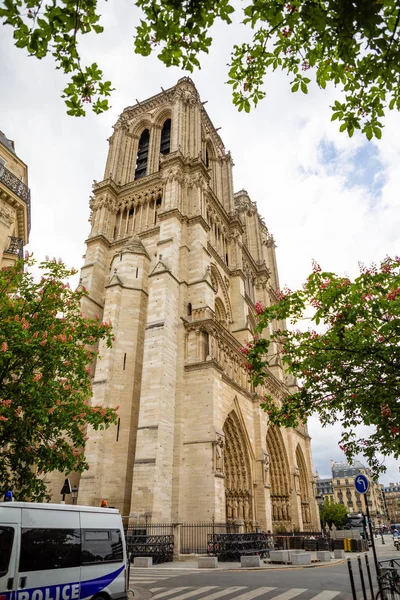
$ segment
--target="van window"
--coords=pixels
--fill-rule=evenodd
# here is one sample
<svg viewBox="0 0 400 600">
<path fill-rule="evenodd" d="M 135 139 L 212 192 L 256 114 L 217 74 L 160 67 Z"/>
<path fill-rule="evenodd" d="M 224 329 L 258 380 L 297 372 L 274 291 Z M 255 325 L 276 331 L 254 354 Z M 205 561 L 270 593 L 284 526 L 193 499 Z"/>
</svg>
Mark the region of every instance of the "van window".
<svg viewBox="0 0 400 600">
<path fill-rule="evenodd" d="M 23 528 L 21 536 L 21 549 L 19 571 L 24 572 L 46 570 L 75 567 L 80 566 L 81 537 L 79 529 L 55 529 L 33 528 Z"/>
<path fill-rule="evenodd" d="M 0 576 L 6 575 L 8 571 L 9 562 L 12 548 L 14 535 L 14 529 L 11 527 L 0 527 Z"/>
<path fill-rule="evenodd" d="M 101 562 L 115 562 L 123 560 L 123 550 L 120 530 L 89 530 L 87 529 L 83 531 L 82 550 L 82 565 L 91 564 Z"/>
</svg>

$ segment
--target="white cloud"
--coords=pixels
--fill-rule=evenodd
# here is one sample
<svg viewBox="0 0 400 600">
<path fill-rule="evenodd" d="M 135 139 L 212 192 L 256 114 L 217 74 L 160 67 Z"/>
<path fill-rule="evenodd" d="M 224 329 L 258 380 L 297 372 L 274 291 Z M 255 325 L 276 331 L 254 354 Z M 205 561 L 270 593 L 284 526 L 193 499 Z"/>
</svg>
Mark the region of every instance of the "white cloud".
<svg viewBox="0 0 400 600">
<path fill-rule="evenodd" d="M 355 172 L 354 153 L 366 143 L 359 135 L 351 139 L 338 132 L 338 124 L 330 122 L 330 110 L 336 91 L 332 88 L 323 92 L 313 87 L 307 96 L 291 93 L 286 75 L 277 72 L 267 78 L 267 98 L 249 115 L 237 112 L 231 101 L 230 88 L 225 84 L 230 50 L 238 35 L 243 36 L 244 28 L 236 25 L 231 27 L 220 26 L 215 29 L 215 44 L 209 55 L 202 58 L 202 70 L 192 75 L 203 100 L 208 100 L 207 109 L 227 148 L 231 150 L 235 163 L 234 176 L 235 188 L 248 190 L 276 239 L 281 282 L 292 288 L 301 285 L 311 268 L 311 259 L 315 258 L 327 269 L 342 273 L 355 274 L 359 259 L 367 263 L 398 252 L 398 241 L 400 171 L 398 167 L 400 148 L 399 130 L 400 116 L 392 112 L 387 119 L 383 139 L 375 142 L 377 170 L 384 170 L 384 184 L 379 194 L 359 181 L 351 186 L 348 179 Z M 123 108 L 174 84 L 182 74 L 177 68 L 166 69 L 155 57 L 142 58 L 133 55 L 133 26 L 139 11 L 127 0 L 117 3 L 101 3 L 107 32 L 84 42 L 84 57 L 87 62 L 97 61 L 117 89 L 111 100 L 112 110 L 98 117 L 91 114 L 85 119 L 74 119 L 66 116 L 63 102 L 59 97 L 66 81 L 61 73 L 54 70 L 51 58 L 39 61 L 25 57 L 23 51 L 14 49 L 10 28 L 4 26 L 0 40 L 0 83 L 0 127 L 16 144 L 17 152 L 29 167 L 29 181 L 32 193 L 32 230 L 30 248 L 41 258 L 47 254 L 63 257 L 68 263 L 77 267 L 81 264 L 85 238 L 88 233 L 89 201 L 92 179 L 102 180 L 107 150 L 106 141 L 119 114 Z M 338 434 L 336 427 L 322 431 L 312 418 L 310 426 L 316 463 L 322 474 L 329 474 L 329 458 L 343 458 L 337 447 Z M 336 157 L 332 164 L 325 163 L 320 144 L 327 144 Z M 384 481 L 398 479 L 396 461 L 388 461 L 390 468 Z"/>
</svg>

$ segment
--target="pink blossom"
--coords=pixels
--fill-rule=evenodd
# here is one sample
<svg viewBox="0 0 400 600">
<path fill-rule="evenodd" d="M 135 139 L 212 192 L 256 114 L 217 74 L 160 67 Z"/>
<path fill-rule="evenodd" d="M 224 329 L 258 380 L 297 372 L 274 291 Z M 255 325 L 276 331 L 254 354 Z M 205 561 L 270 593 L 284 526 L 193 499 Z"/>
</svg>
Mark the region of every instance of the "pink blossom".
<svg viewBox="0 0 400 600">
<path fill-rule="evenodd" d="M 2 415 L 0 415 L 0 421 L 8 421 L 8 418 L 7 418 Z"/>
<path fill-rule="evenodd" d="M 35 382 L 39 381 L 43 377 L 42 373 L 38 373 L 34 376 L 33 381 Z"/>
<path fill-rule="evenodd" d="M 258 316 L 264 312 L 265 308 L 262 303 L 263 302 L 257 301 L 259 302 L 256 302 L 254 306 L 255 306 L 255 310 Z"/>
<path fill-rule="evenodd" d="M 51 407 L 48 411 L 48 414 L 52 414 L 55 410 L 56 407 L 55 406 Z"/>
<path fill-rule="evenodd" d="M 381 415 L 382 417 L 387 418 L 391 416 L 392 415 L 392 411 L 391 410 L 387 405 L 385 405 L 381 407 Z"/>
<path fill-rule="evenodd" d="M 1 400 L 0 403 L 1 404 L 4 406 L 9 406 L 12 402 L 12 400 L 8 399 L 6 400 Z"/>
<path fill-rule="evenodd" d="M 7 342 L 4 341 L 1 346 L 1 348 L 2 352 L 6 352 L 8 350 L 8 346 Z"/>
<path fill-rule="evenodd" d="M 400 430 L 399 427 L 394 426 L 390 426 L 389 428 L 393 435 L 394 435 L 398 434 Z"/>
</svg>

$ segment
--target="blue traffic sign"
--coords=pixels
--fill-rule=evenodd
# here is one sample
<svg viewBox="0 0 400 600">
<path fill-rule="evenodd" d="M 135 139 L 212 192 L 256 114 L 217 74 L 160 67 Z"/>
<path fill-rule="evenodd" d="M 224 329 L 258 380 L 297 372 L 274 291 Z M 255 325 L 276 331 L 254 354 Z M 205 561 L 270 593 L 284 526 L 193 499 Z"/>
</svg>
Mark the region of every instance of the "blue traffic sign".
<svg viewBox="0 0 400 600">
<path fill-rule="evenodd" d="M 370 485 L 369 480 L 365 475 L 361 474 L 360 474 L 355 478 L 354 483 L 355 487 L 358 493 L 362 494 L 366 494 L 368 492 L 369 488 Z"/>
</svg>

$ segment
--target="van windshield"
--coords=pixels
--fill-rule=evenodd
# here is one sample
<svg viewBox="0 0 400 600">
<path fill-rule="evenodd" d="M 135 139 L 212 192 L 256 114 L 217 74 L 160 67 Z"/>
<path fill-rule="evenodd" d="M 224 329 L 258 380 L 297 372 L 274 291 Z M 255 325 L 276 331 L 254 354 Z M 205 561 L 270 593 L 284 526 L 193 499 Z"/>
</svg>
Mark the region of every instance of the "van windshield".
<svg viewBox="0 0 400 600">
<path fill-rule="evenodd" d="M 0 526 L 0 576 L 6 575 L 8 571 L 9 563 L 12 549 L 14 534 L 14 528 L 8 527 Z"/>
</svg>

